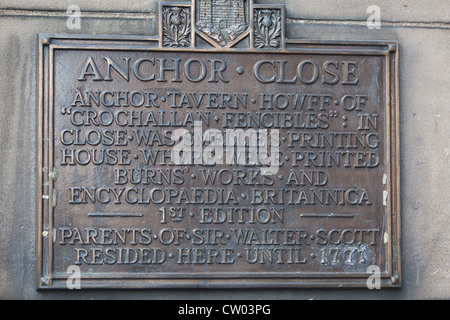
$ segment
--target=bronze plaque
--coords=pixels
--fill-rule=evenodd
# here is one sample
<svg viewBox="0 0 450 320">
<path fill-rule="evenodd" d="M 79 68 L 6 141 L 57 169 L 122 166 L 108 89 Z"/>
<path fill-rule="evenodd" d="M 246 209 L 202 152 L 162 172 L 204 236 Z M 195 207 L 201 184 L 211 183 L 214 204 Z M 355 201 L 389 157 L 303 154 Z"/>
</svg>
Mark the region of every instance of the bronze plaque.
<svg viewBox="0 0 450 320">
<path fill-rule="evenodd" d="M 38 288 L 68 288 L 71 281 L 79 280 L 82 288 L 265 287 L 345 287 L 366 286 L 370 277 L 377 276 L 384 287 L 400 286 L 399 161 L 397 55 L 397 42 L 349 42 L 294 40 L 284 38 L 284 6 L 257 6 L 248 1 L 198 1 L 191 4 L 164 3 L 160 5 L 160 35 L 156 37 L 132 36 L 75 36 L 41 35 L 39 50 L 39 87 L 37 231 Z"/>
</svg>

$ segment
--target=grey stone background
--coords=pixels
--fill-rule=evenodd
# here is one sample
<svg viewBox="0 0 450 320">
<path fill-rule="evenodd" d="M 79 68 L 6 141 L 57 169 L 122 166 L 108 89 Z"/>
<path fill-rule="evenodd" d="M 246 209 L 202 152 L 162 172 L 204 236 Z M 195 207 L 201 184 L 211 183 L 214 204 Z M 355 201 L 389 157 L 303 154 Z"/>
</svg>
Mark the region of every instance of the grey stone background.
<svg viewBox="0 0 450 320">
<path fill-rule="evenodd" d="M 281 3 L 287 6 L 287 37 L 306 39 L 367 40 L 398 40 L 400 44 L 400 118 L 401 140 L 402 289 L 367 290 L 361 289 L 191 290 L 169 290 L 49 291 L 35 291 L 35 264 L 36 102 L 36 34 L 41 33 L 78 34 L 156 35 L 156 1 L 130 0 L 93 1 L 89 0 L 65 0 L 56 2 L 49 0 L 1 0 L 0 8 L 0 299 L 251 299 L 450 299 L 449 198 L 450 170 L 449 165 L 450 143 L 450 2 L 446 0 L 315 0 L 261 0 L 254 3 Z M 81 10 L 81 30 L 70 30 L 66 25 L 68 5 L 78 5 Z M 369 4 L 381 7 L 381 29 L 369 30 L 365 24 L 369 15 L 366 11 Z"/>
</svg>

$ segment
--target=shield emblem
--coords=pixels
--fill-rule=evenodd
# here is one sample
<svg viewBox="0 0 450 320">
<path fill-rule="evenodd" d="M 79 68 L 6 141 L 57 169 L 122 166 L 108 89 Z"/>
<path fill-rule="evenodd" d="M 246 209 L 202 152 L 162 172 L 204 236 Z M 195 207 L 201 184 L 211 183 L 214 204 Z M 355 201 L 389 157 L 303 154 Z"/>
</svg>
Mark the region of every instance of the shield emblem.
<svg viewBox="0 0 450 320">
<path fill-rule="evenodd" d="M 242 39 L 248 34 L 249 26 L 249 0 L 196 0 L 196 22 L 197 34 L 214 46 L 225 47 L 231 47 Z"/>
</svg>

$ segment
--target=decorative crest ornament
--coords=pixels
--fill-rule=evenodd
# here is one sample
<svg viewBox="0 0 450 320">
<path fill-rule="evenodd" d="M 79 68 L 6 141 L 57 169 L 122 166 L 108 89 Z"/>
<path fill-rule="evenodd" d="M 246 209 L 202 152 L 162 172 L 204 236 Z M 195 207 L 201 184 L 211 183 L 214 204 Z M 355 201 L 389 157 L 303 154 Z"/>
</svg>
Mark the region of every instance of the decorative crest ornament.
<svg viewBox="0 0 450 320">
<path fill-rule="evenodd" d="M 248 0 L 196 0 L 196 26 L 201 33 L 217 42 L 220 46 L 224 47 L 232 43 L 249 29 L 249 13 Z"/>
<path fill-rule="evenodd" d="M 254 46 L 257 48 L 280 48 L 281 44 L 282 29 L 281 22 L 281 10 L 273 10 L 265 9 L 261 10 L 255 9 L 254 12 Z"/>
<path fill-rule="evenodd" d="M 190 37 L 191 33 L 191 17 L 189 8 L 175 7 L 171 8 L 164 8 L 163 13 L 162 11 L 163 25 L 162 33 L 163 39 L 163 46 L 176 47 L 188 47 L 191 45 L 191 41 Z"/>
<path fill-rule="evenodd" d="M 191 4 L 186 4 L 186 2 L 160 3 L 160 47 L 181 48 L 207 48 L 227 50 L 232 49 L 239 43 L 239 48 L 254 49 L 284 49 L 284 14 L 285 10 L 283 5 L 255 5 L 252 0 L 192 0 Z"/>
</svg>

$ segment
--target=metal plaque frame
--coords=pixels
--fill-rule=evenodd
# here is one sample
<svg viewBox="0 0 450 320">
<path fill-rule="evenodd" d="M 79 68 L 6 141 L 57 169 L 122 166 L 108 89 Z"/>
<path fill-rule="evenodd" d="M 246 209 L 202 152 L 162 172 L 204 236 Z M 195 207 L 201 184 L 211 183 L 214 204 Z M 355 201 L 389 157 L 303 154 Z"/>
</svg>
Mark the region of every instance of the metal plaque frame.
<svg viewBox="0 0 450 320">
<path fill-rule="evenodd" d="M 379 275 L 382 287 L 399 287 L 401 282 L 400 237 L 400 184 L 398 43 L 394 41 L 336 41 L 289 39 L 285 38 L 285 10 L 283 5 L 257 5 L 245 0 L 248 27 L 234 38 L 228 33 L 222 33 L 227 41 L 220 43 L 197 24 L 197 0 L 191 4 L 181 3 L 160 3 L 159 27 L 161 33 L 157 36 L 106 36 L 41 34 L 38 38 L 37 108 L 38 119 L 36 137 L 37 144 L 36 231 L 36 243 L 37 289 L 66 289 L 69 274 L 54 269 L 54 248 L 57 236 L 54 221 L 55 209 L 57 202 L 58 165 L 55 161 L 54 133 L 55 111 L 54 73 L 56 52 L 83 50 L 121 52 L 172 52 L 226 55 L 230 53 L 240 53 L 244 55 L 289 55 L 304 54 L 322 56 L 328 55 L 382 57 L 385 68 L 385 116 L 382 120 L 385 127 L 385 175 L 375 182 L 383 191 L 384 212 L 382 212 L 384 224 L 381 237 L 387 249 L 384 253 L 387 264 L 386 271 Z M 82 288 L 248 288 L 271 287 L 366 287 L 370 273 L 354 272 L 274 272 L 184 272 L 94 272 L 90 274 L 82 274 Z M 267 25 L 280 28 L 279 33 L 273 32 L 274 37 L 261 42 L 255 41 L 256 16 L 263 10 L 268 15 L 270 10 L 276 14 Z M 171 22 L 177 25 L 167 34 L 163 33 Z M 237 26 L 232 26 L 229 30 L 235 30 Z"/>
</svg>

